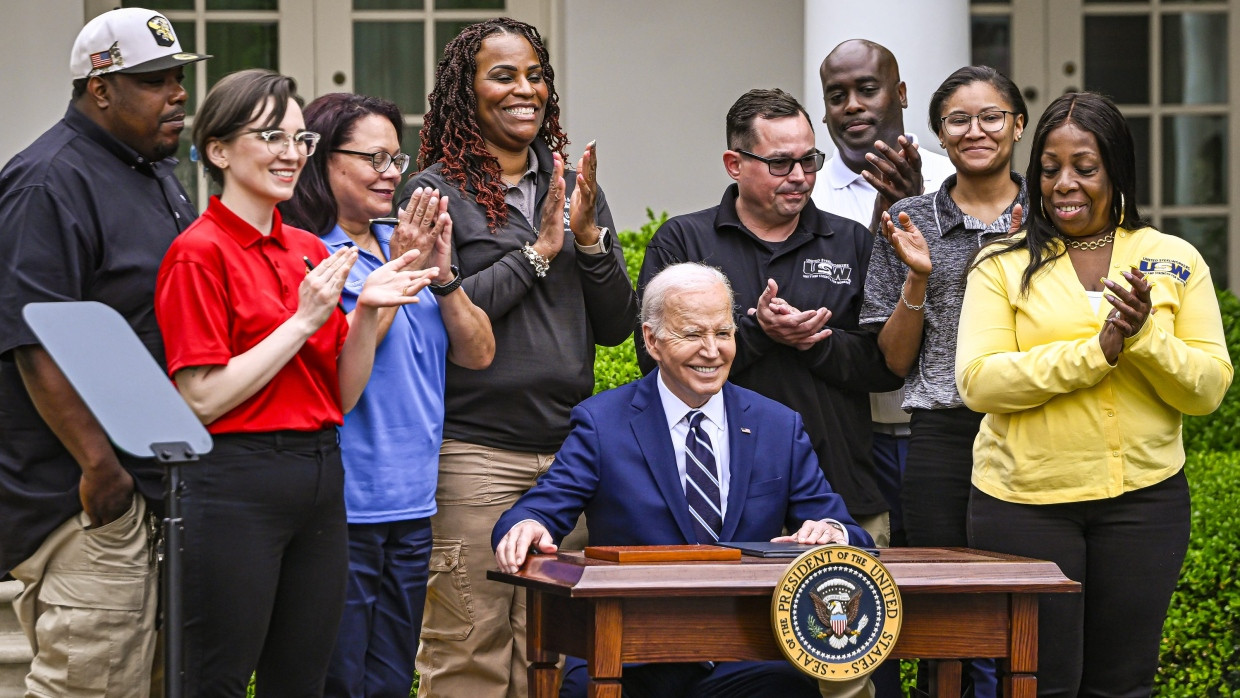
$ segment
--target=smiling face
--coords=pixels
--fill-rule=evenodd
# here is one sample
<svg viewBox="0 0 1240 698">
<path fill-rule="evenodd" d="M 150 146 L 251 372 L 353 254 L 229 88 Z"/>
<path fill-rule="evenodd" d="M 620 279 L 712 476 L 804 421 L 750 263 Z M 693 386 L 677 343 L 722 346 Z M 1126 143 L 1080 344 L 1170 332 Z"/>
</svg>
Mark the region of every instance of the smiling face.
<svg viewBox="0 0 1240 698">
<path fill-rule="evenodd" d="M 864 155 L 872 150 L 877 139 L 894 146 L 904 130 L 902 109 L 907 106 L 904 82 L 900 81 L 896 64 L 889 54 L 862 41 L 849 41 L 834 49 L 819 68 L 826 111 L 823 121 L 846 163 L 856 171 L 865 164 Z"/>
<path fill-rule="evenodd" d="M 187 93 L 183 87 L 184 69 L 178 66 L 166 70 L 136 74 L 115 73 L 93 79 L 100 80 L 106 105 L 102 110 L 105 128 L 115 137 L 151 161 L 157 161 L 176 153 L 179 143 L 179 137 L 185 126 L 185 107 Z"/>
<path fill-rule="evenodd" d="M 392 163 L 382 174 L 376 171 L 368 158 L 347 153 L 330 153 L 327 168 L 328 181 L 337 205 L 339 220 L 357 225 L 359 229 L 364 229 L 370 219 L 391 215 L 393 197 L 402 177 L 398 167 Z M 339 145 L 339 149 L 370 153 L 382 150 L 396 156 L 400 150 L 397 133 L 391 121 L 379 114 L 367 114 L 353 123 L 349 137 Z"/>
<path fill-rule="evenodd" d="M 208 155 L 214 164 L 223 171 L 224 196 L 231 200 L 245 199 L 261 208 L 269 208 L 292 197 L 298 177 L 308 158 L 297 147 L 291 144 L 276 155 L 255 130 L 281 130 L 288 134 L 294 134 L 305 129 L 302 112 L 296 101 L 290 99 L 282 121 L 277 126 L 270 126 L 269 115 L 272 110 L 272 101 L 269 97 L 252 119 L 227 141 L 213 140 L 208 145 Z"/>
<path fill-rule="evenodd" d="M 959 173 L 971 175 L 984 175 L 1000 171 L 1007 172 L 1010 168 L 1010 163 L 1015 141 L 1023 132 L 1024 124 L 1022 115 L 1006 114 L 1002 130 L 995 132 L 987 132 L 982 129 L 978 119 L 971 119 L 968 131 L 962 135 L 950 135 L 940 121 L 939 134 L 943 141 L 946 152 Z M 976 81 L 960 87 L 944 101 L 940 116 L 963 115 L 970 116 L 997 110 L 1014 111 L 1013 105 L 1009 104 L 994 86 L 984 81 Z"/>
<path fill-rule="evenodd" d="M 808 202 L 816 180 L 816 173 L 806 173 L 798 162 L 786 176 L 774 176 L 766 163 L 733 150 L 725 152 L 725 167 L 739 186 L 737 205 L 738 215 L 756 221 L 761 227 L 776 227 L 796 219 Z M 745 148 L 754 154 L 768 159 L 779 158 L 799 159 L 814 153 L 816 149 L 812 130 L 806 118 L 799 115 L 772 119 L 757 117 L 753 120 L 753 133 L 752 148 Z"/>
<path fill-rule="evenodd" d="M 1044 210 L 1059 233 L 1073 237 L 1088 237 L 1106 232 L 1112 225 L 1110 214 L 1113 195 L 1113 186 L 1104 166 L 1096 137 L 1070 121 L 1048 133 L 1040 160 L 1040 186 Z"/>
<path fill-rule="evenodd" d="M 699 407 L 723 388 L 736 352 L 735 331 L 727 289 L 719 282 L 709 286 L 667 293 L 663 308 L 663 327 L 657 337 L 649 326 L 643 325 L 643 335 L 649 355 L 658 363 L 662 380 L 672 393 L 691 407 Z"/>
<path fill-rule="evenodd" d="M 483 40 L 476 56 L 477 67 L 474 80 L 477 118 L 487 148 L 492 152 L 523 153 L 537 137 L 543 123 L 549 90 L 543 79 L 543 68 L 532 45 L 522 36 L 504 33 L 495 33 Z"/>
</svg>

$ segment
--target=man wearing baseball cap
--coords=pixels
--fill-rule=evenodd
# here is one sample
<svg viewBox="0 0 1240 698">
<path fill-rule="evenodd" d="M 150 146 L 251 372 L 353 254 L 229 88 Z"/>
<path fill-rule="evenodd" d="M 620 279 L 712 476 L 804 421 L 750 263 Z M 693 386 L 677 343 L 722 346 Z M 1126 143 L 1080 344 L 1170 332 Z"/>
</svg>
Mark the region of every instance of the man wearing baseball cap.
<svg viewBox="0 0 1240 698">
<path fill-rule="evenodd" d="M 0 170 L 0 336 L 0 578 L 9 573 L 26 585 L 14 606 L 35 654 L 26 682 L 28 696 L 149 696 L 154 648 L 158 586 L 153 533 L 162 495 L 161 470 L 157 463 L 117 453 L 93 416 L 21 318 L 22 307 L 31 302 L 95 300 L 110 305 L 122 314 L 160 364 L 165 356 L 153 312 L 155 276 L 162 257 L 176 235 L 196 217 L 196 210 L 172 172 L 185 118 L 184 65 L 210 57 L 183 51 L 168 18 L 151 10 L 126 7 L 97 16 L 82 29 L 69 56 L 74 88 L 66 116 Z"/>
</svg>

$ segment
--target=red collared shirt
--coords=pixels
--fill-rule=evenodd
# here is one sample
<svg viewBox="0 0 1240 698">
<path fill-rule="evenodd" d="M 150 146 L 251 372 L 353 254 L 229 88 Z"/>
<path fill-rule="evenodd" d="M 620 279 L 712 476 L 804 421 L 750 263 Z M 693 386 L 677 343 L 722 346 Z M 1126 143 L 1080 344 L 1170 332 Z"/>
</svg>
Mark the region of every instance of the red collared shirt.
<svg viewBox="0 0 1240 698">
<path fill-rule="evenodd" d="M 216 196 L 211 198 L 207 211 L 174 241 L 161 266 L 157 277 L 155 311 L 166 345 L 169 376 L 186 367 L 226 365 L 232 358 L 252 348 L 297 311 L 299 286 L 306 274 L 303 255 L 317 265 L 329 255 L 323 243 L 311 233 L 283 224 L 279 211 L 274 212 L 272 233 L 266 237 L 223 205 Z M 336 312 L 261 390 L 208 426 L 212 434 L 285 430 L 309 431 L 342 424 L 337 359 L 349 329 L 343 312 Z"/>
</svg>

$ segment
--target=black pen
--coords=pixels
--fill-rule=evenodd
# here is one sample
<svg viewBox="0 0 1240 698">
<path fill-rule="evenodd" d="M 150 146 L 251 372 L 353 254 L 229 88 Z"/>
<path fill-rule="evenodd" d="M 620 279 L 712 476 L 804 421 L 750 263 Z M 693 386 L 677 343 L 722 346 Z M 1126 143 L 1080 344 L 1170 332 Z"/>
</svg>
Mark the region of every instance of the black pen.
<svg viewBox="0 0 1240 698">
<path fill-rule="evenodd" d="M 314 270 L 315 266 L 311 260 L 307 256 L 303 256 L 303 261 L 306 267 L 306 274 Z M 348 313 L 343 305 L 342 301 L 338 301 L 337 306 L 341 311 L 347 315 Z"/>
</svg>

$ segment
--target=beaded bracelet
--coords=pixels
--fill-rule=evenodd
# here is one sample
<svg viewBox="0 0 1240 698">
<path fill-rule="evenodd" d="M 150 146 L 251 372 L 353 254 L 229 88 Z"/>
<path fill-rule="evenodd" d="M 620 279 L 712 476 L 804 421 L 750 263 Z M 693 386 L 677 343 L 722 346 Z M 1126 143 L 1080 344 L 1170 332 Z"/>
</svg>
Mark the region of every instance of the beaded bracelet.
<svg viewBox="0 0 1240 698">
<path fill-rule="evenodd" d="M 531 245 L 527 243 L 520 250 L 533 267 L 535 276 L 539 278 L 545 277 L 549 268 L 549 263 L 547 259 L 536 251 Z"/>
</svg>

